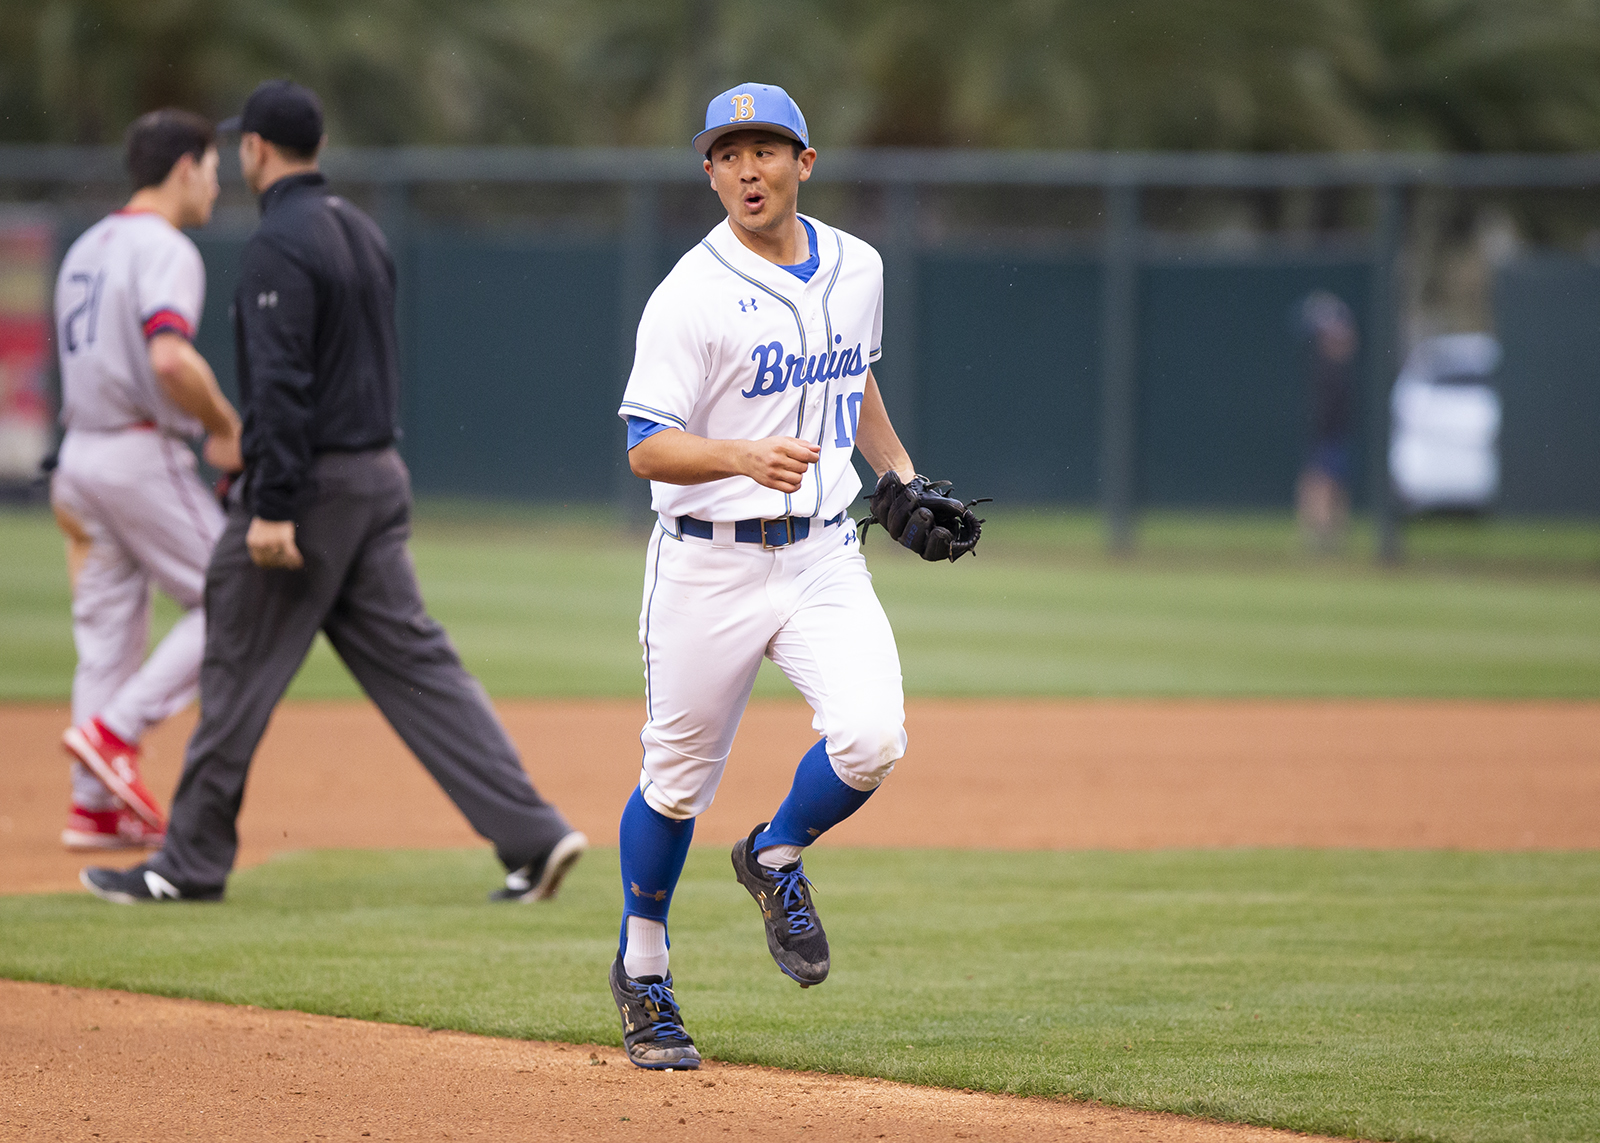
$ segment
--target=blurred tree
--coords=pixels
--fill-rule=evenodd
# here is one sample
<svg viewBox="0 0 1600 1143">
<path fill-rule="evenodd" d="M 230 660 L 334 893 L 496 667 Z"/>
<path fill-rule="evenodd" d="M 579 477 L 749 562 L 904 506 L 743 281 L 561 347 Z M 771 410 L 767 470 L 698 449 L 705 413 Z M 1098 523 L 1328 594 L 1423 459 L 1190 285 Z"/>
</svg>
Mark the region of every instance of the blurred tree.
<svg viewBox="0 0 1600 1143">
<path fill-rule="evenodd" d="M 1366 39 L 1373 44 L 1370 66 L 1347 75 L 1355 103 L 1382 132 L 1373 140 L 1377 146 L 1467 151 L 1600 149 L 1600 1 L 1582 0 L 1360 0 Z"/>
<path fill-rule="evenodd" d="M 541 45 L 562 39 L 541 7 L 497 0 L 357 0 L 348 4 L 311 0 L 8 0 L 0 17 L 0 138 L 82 142 L 111 142 L 135 115 L 157 106 L 181 105 L 218 117 L 235 112 L 257 81 L 288 74 L 318 90 L 325 100 L 331 134 L 349 141 L 388 143 L 466 140 L 510 142 L 541 138 L 565 106 L 567 83 L 563 67 Z"/>
<path fill-rule="evenodd" d="M 320 90 L 328 109 L 330 133 L 341 142 L 478 142 L 680 143 L 699 117 L 707 95 L 743 79 L 784 83 L 807 110 L 817 138 L 830 144 L 1293 150 L 1385 148 L 1600 149 L 1600 0 L 857 0 L 370 0 L 8 0 L 0 9 L 0 139 L 109 142 L 143 109 L 175 103 L 217 116 L 233 112 L 260 78 L 287 74 Z"/>
<path fill-rule="evenodd" d="M 867 134 L 870 141 L 1080 148 L 1320 149 L 1363 144 L 1362 125 L 1338 97 L 1334 76 L 1367 50 L 1345 4 L 1336 0 L 1156 0 L 1112 5 L 1094 0 L 1012 0 L 982 8 L 950 0 L 931 5 L 906 1 L 871 12 L 864 64 L 871 79 L 874 110 Z"/>
</svg>

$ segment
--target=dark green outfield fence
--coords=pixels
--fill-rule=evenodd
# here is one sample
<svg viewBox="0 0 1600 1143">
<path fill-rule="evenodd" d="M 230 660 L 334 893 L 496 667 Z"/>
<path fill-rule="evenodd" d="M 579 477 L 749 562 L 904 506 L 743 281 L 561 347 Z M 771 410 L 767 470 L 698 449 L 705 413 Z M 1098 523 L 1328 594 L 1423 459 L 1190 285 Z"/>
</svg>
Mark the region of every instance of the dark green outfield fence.
<svg viewBox="0 0 1600 1143">
<path fill-rule="evenodd" d="M 1499 381 L 1505 407 L 1502 434 L 1503 478 L 1501 500 L 1508 512 L 1600 515 L 1600 262 L 1549 255 L 1526 258 L 1502 270 L 1495 283 L 1495 309 L 1498 329 L 1506 354 Z"/>
<path fill-rule="evenodd" d="M 615 244 L 424 232 L 411 235 L 399 258 L 404 275 L 405 452 L 418 492 L 568 500 L 609 499 L 617 492 L 625 435 L 615 415 L 628 358 L 620 296 L 622 252 Z M 922 467 L 956 481 L 962 491 L 1020 501 L 1096 502 L 1099 492 L 1101 268 L 1084 258 L 1023 258 L 985 251 L 931 251 L 917 256 L 914 339 L 915 395 L 909 405 L 895 388 L 899 347 L 889 341 L 877 373 Z M 1314 288 L 1331 289 L 1362 311 L 1371 269 L 1365 262 L 1260 259 L 1243 264 L 1202 263 L 1148 266 L 1141 270 L 1139 330 L 1139 499 L 1151 505 L 1276 507 L 1290 504 L 1306 425 L 1305 366 L 1289 320 L 1293 304 Z M 212 278 L 200 345 L 231 387 L 232 362 L 226 314 L 240 242 L 202 236 L 200 242 Z"/>
<path fill-rule="evenodd" d="M 1307 434 L 1306 364 L 1290 318 L 1293 304 L 1313 289 L 1328 289 L 1350 302 L 1362 324 L 1356 502 L 1375 510 L 1385 558 L 1399 554 L 1382 446 L 1388 435 L 1387 395 L 1398 370 L 1410 204 L 1420 190 L 1590 192 L 1600 187 L 1600 155 L 1490 156 L 1338 155 L 1114 155 L 1005 152 L 829 151 L 806 193 L 809 208 L 830 219 L 842 194 L 854 204 L 842 217 L 886 256 L 885 358 L 877 369 L 890 409 L 920 468 L 956 480 L 959 492 L 1021 502 L 1099 503 L 1114 545 L 1129 542 L 1136 507 L 1287 507 Z M 633 329 L 649 291 L 716 216 L 694 155 L 672 150 L 413 148 L 336 150 L 325 162 L 334 184 L 366 202 L 391 238 L 400 268 L 405 450 L 419 493 L 641 504 L 645 490 L 626 472 L 622 427 L 615 414 L 631 357 Z M 1600 514 L 1600 264 L 1574 256 L 1537 253 L 1499 269 L 1492 304 L 1507 358 L 1496 381 L 1504 399 L 1502 512 Z M 1150 221 L 1159 194 L 1269 194 L 1282 191 L 1368 195 L 1367 224 L 1332 247 L 1258 240 L 1242 254 Z M 105 199 L 121 180 L 119 156 L 106 149 L 0 147 L 0 195 L 47 203 L 86 224 L 85 189 Z M 228 383 L 234 370 L 226 312 L 242 236 L 237 228 L 200 234 L 211 280 L 200 345 Z M 1026 241 L 1016 225 L 940 229 L 968 202 L 1001 203 L 1009 194 L 1051 207 L 1088 195 L 1087 220 Z"/>
<path fill-rule="evenodd" d="M 615 414 L 628 359 L 619 287 L 623 261 L 619 244 L 414 232 L 400 255 L 405 290 L 405 453 L 420 493 L 552 500 L 610 500 L 622 486 L 623 433 Z M 895 388 L 900 346 L 889 341 L 878 374 L 923 468 L 957 481 L 959 490 L 1017 501 L 1099 501 L 1101 266 L 1081 257 L 1019 257 L 1001 252 L 932 250 L 917 255 L 913 359 L 918 374 L 909 408 Z M 1305 363 L 1289 317 L 1294 303 L 1313 289 L 1330 289 L 1366 313 L 1372 274 L 1368 261 L 1282 256 L 1233 261 L 1191 260 L 1146 265 L 1139 271 L 1137 493 L 1141 505 L 1180 507 L 1284 507 L 1289 505 L 1306 435 Z M 1497 325 L 1508 354 L 1499 381 L 1505 403 L 1503 512 L 1600 513 L 1600 267 L 1577 258 L 1536 257 L 1503 269 L 1495 290 Z M 199 345 L 230 385 L 233 365 L 226 314 L 240 242 L 201 236 L 211 287 Z"/>
<path fill-rule="evenodd" d="M 419 237 L 409 252 L 408 268 L 417 281 L 407 295 L 407 355 L 413 366 L 406 374 L 405 452 L 419 490 L 432 493 L 568 500 L 610 499 L 624 453 L 623 429 L 615 414 L 621 391 L 618 375 L 619 287 L 619 251 L 595 244 L 533 245 L 526 241 L 440 236 Z"/>
</svg>

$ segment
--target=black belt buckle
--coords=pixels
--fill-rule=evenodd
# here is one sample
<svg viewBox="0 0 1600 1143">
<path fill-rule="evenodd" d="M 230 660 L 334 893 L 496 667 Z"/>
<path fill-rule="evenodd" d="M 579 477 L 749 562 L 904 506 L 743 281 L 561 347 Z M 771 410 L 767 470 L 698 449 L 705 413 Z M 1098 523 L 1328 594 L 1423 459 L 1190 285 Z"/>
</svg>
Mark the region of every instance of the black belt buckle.
<svg viewBox="0 0 1600 1143">
<path fill-rule="evenodd" d="M 794 542 L 794 517 L 789 516 L 761 520 L 761 542 L 762 550 L 766 551 L 775 550 L 789 545 Z M 769 542 L 770 535 L 769 527 L 782 524 L 784 538 L 777 542 Z"/>
</svg>

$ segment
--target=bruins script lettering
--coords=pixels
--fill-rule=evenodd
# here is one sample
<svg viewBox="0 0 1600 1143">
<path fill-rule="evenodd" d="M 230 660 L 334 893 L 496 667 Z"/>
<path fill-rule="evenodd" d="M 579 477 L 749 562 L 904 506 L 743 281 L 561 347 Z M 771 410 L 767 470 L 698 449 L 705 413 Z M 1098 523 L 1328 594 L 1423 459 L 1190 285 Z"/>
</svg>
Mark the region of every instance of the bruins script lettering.
<svg viewBox="0 0 1600 1143">
<path fill-rule="evenodd" d="M 756 373 L 750 390 L 741 390 L 742 397 L 754 399 L 783 392 L 788 388 L 820 383 L 843 377 L 854 377 L 865 373 L 868 368 L 859 342 L 855 347 L 806 357 L 786 355 L 781 342 L 775 341 L 753 348 L 750 358 L 756 363 Z M 836 343 L 843 338 L 836 335 Z"/>
</svg>

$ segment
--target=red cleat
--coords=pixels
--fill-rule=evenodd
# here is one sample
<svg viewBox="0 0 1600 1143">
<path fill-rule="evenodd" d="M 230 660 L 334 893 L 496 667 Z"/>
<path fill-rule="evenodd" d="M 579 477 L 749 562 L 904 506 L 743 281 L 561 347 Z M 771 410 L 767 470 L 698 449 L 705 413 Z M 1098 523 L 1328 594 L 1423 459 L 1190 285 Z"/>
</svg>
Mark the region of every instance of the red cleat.
<svg viewBox="0 0 1600 1143">
<path fill-rule="evenodd" d="M 152 828 L 139 817 L 124 807 L 102 811 L 93 811 L 74 805 L 70 809 L 67 825 L 61 835 L 62 844 L 69 850 L 106 850 L 159 848 L 164 840 L 164 832 Z"/>
<path fill-rule="evenodd" d="M 165 820 L 158 801 L 145 785 L 139 771 L 139 747 L 123 741 L 104 727 L 97 717 L 80 726 L 69 728 L 63 735 L 63 744 L 67 751 L 83 763 L 117 797 L 152 830 L 164 834 Z"/>
</svg>

